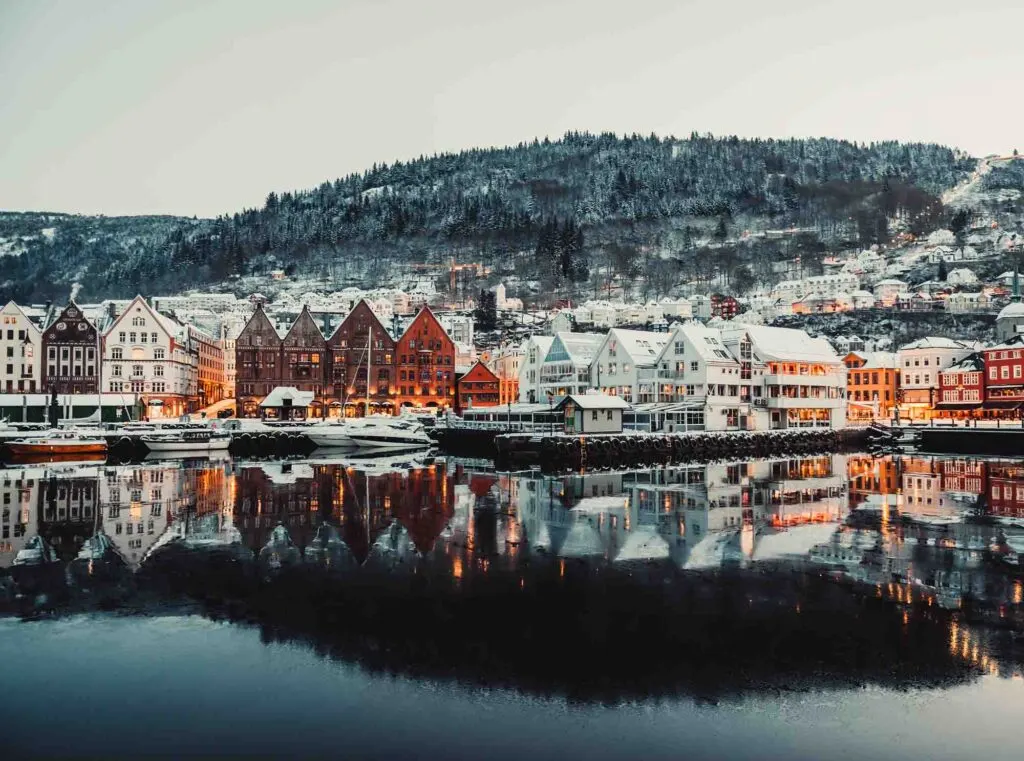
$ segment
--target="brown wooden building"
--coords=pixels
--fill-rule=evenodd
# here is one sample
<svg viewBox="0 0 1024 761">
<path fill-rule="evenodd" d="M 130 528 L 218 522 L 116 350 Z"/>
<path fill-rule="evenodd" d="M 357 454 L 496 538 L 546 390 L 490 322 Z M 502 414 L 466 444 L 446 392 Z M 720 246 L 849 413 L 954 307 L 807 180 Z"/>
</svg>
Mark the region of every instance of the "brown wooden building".
<svg viewBox="0 0 1024 761">
<path fill-rule="evenodd" d="M 370 412 L 394 413 L 394 362 L 395 342 L 366 302 L 361 299 L 327 342 L 328 369 L 326 374 L 323 394 L 331 416 L 343 416 L 365 415 L 368 395 Z M 369 395 L 367 388 L 368 370 L 370 377 Z"/>
<path fill-rule="evenodd" d="M 235 345 L 236 396 L 243 415 L 257 415 L 259 402 L 277 386 L 288 386 L 315 393 L 314 408 L 329 415 L 365 415 L 369 396 L 369 412 L 396 413 L 401 405 L 446 408 L 455 405 L 455 345 L 431 311 L 424 307 L 397 342 L 393 339 L 365 301 L 360 301 L 329 339 L 325 339 L 315 321 L 305 307 L 284 337 L 280 336 L 260 305 L 239 335 Z"/>
<path fill-rule="evenodd" d="M 257 304 L 256 310 L 237 338 L 235 347 L 236 359 L 236 395 L 241 414 L 252 416 L 257 415 L 259 402 L 277 386 L 281 385 L 282 353 L 282 339 L 264 311 L 261 304 Z"/>
<path fill-rule="evenodd" d="M 48 392 L 55 391 L 60 394 L 94 394 L 98 392 L 99 373 L 98 336 L 97 329 L 84 315 L 76 303 L 72 300 L 44 329 L 42 343 L 42 388 Z"/>
</svg>

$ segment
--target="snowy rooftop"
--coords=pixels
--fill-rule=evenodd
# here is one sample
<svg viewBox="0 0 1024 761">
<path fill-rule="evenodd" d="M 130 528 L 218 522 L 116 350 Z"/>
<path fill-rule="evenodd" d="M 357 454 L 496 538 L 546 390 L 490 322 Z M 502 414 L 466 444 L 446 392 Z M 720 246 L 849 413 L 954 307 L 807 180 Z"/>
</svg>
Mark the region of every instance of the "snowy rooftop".
<svg viewBox="0 0 1024 761">
<path fill-rule="evenodd" d="M 658 356 L 670 340 L 670 334 L 644 331 L 617 329 L 612 330 L 609 340 L 618 340 L 618 348 L 629 354 L 635 364 L 640 366 L 654 364 Z"/>
<path fill-rule="evenodd" d="M 825 338 L 813 338 L 803 331 L 797 329 L 761 326 L 746 326 L 745 329 L 752 342 L 755 353 L 763 360 L 786 361 L 784 360 L 837 363 L 841 360 Z"/>
</svg>

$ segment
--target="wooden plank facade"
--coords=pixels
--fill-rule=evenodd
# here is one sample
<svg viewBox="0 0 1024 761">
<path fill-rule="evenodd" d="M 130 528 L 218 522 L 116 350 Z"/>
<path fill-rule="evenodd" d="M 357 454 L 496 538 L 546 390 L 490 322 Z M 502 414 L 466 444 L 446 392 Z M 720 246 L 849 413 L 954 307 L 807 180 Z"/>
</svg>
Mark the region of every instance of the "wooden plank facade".
<svg viewBox="0 0 1024 761">
<path fill-rule="evenodd" d="M 323 336 L 306 307 L 302 311 L 285 336 L 281 337 L 262 308 L 258 307 L 236 340 L 236 392 L 240 414 L 257 416 L 259 403 L 275 386 L 290 386 L 315 393 L 314 407 L 328 416 L 361 416 L 370 413 L 395 414 L 401 406 L 449 408 L 454 405 L 456 388 L 454 376 L 455 345 L 431 311 L 424 307 L 397 341 L 390 335 L 365 301 L 360 301 L 329 338 Z"/>
</svg>

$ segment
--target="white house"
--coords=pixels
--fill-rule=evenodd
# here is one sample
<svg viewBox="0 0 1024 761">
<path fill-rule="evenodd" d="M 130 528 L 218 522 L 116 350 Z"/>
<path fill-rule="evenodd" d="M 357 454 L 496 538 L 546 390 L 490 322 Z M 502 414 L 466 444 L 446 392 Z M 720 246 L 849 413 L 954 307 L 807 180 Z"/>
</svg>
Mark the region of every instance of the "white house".
<svg viewBox="0 0 1024 761">
<path fill-rule="evenodd" d="M 966 268 L 959 268 L 949 271 L 946 278 L 946 282 L 951 285 L 963 286 L 964 285 L 973 285 L 978 283 L 978 278 L 976 274 L 973 270 Z"/>
<path fill-rule="evenodd" d="M 891 278 L 881 280 L 874 285 L 873 292 L 876 299 L 880 302 L 882 306 L 892 306 L 895 302 L 898 295 L 906 292 L 908 288 L 908 284 L 898 279 Z"/>
<path fill-rule="evenodd" d="M 613 328 L 604 338 L 591 364 L 590 386 L 604 393 L 620 396 L 627 401 L 641 403 L 658 401 L 658 390 L 657 369 L 659 357 L 670 339 L 671 334 Z"/>
<path fill-rule="evenodd" d="M 541 367 L 554 339 L 550 336 L 535 335 L 525 340 L 522 345 L 522 355 L 519 365 L 519 401 L 524 403 L 529 402 L 538 403 L 544 401 L 540 389 L 540 375 Z"/>
<path fill-rule="evenodd" d="M 5 393 L 35 393 L 45 391 L 41 384 L 42 333 L 39 327 L 24 309 L 11 301 L 0 310 L 0 388 Z"/>
<path fill-rule="evenodd" d="M 133 401 L 136 396 L 142 401 L 149 417 L 177 416 L 186 412 L 198 389 L 198 350 L 191 345 L 188 327 L 154 310 L 140 295 L 111 323 L 104 336 L 102 356 L 103 373 L 102 386 L 104 392 L 124 395 Z"/>
<path fill-rule="evenodd" d="M 621 433 L 623 429 L 622 418 L 623 410 L 629 409 L 630 405 L 624 400 L 618 397 L 592 391 L 588 393 L 570 394 L 563 398 L 558 407 L 564 414 L 565 433 Z"/>
<path fill-rule="evenodd" d="M 596 333 L 559 333 L 554 338 L 540 368 L 539 396 L 536 400 L 542 402 L 549 396 L 556 401 L 565 395 L 584 393 L 591 385 L 590 368 L 596 353 L 605 339 L 605 335 Z"/>
<path fill-rule="evenodd" d="M 692 318 L 693 314 L 692 304 L 687 299 L 682 297 L 673 299 L 666 297 L 660 302 L 662 316 L 666 318 L 680 318 L 684 320 Z"/>
</svg>

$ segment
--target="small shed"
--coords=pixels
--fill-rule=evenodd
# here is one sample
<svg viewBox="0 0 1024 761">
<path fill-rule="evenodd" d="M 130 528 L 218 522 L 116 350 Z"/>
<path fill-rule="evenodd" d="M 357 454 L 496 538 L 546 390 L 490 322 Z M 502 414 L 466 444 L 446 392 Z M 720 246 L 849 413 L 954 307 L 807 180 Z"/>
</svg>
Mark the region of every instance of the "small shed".
<svg viewBox="0 0 1024 761">
<path fill-rule="evenodd" d="M 280 386 L 274 388 L 264 399 L 260 404 L 260 413 L 263 418 L 275 418 L 283 420 L 305 419 L 316 395 L 311 391 L 301 391 L 294 387 Z"/>
<path fill-rule="evenodd" d="M 631 405 L 619 397 L 597 392 L 589 392 L 584 394 L 568 395 L 561 400 L 556 408 L 563 412 L 565 432 L 574 434 L 591 433 L 621 433 L 623 429 L 622 412 L 631 409 Z"/>
</svg>

